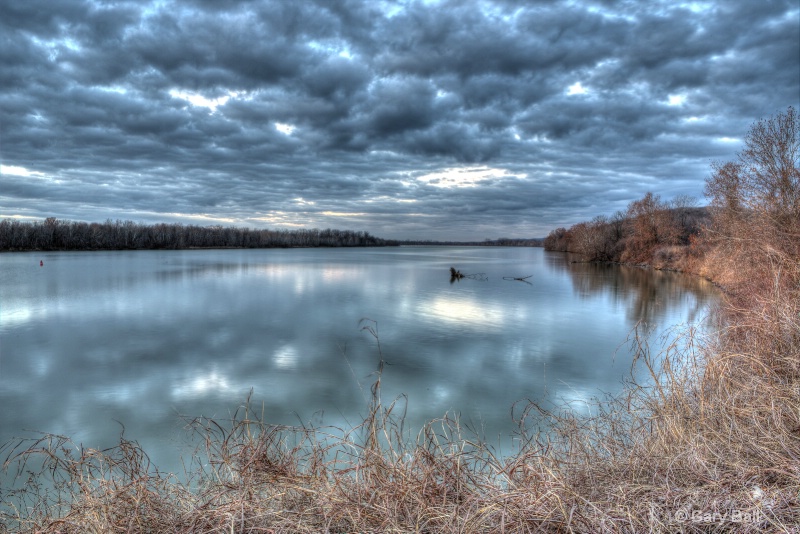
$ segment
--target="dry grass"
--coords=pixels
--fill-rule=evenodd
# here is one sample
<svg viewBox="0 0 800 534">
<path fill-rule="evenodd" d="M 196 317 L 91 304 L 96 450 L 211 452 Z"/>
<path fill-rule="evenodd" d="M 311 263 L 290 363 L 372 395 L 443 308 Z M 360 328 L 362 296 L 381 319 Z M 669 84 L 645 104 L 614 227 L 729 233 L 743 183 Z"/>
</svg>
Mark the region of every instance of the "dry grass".
<svg viewBox="0 0 800 534">
<path fill-rule="evenodd" d="M 653 351 L 635 331 L 630 342 L 645 380 L 631 380 L 623 395 L 597 402 L 588 415 L 578 415 L 567 406 L 518 405 L 521 448 L 514 454 L 500 459 L 450 417 L 430 422 L 413 440 L 404 432 L 401 405 L 381 402 L 382 357 L 378 366 L 367 418 L 354 429 L 269 426 L 246 405 L 229 421 L 195 420 L 191 426 L 205 444 L 189 482 L 157 471 L 137 443 L 123 438 L 118 446 L 105 451 L 85 450 L 58 436 L 6 445 L 3 468 L 17 474 L 21 489 L 2 491 L 2 523 L 9 532 L 33 532 L 549 532 L 797 532 L 800 517 L 800 289 L 791 286 L 800 267 L 786 262 L 773 275 L 770 292 L 730 300 L 720 311 L 721 325 L 716 335 L 700 339 L 693 330 L 683 331 Z M 378 336 L 367 322 L 365 330 Z"/>
</svg>

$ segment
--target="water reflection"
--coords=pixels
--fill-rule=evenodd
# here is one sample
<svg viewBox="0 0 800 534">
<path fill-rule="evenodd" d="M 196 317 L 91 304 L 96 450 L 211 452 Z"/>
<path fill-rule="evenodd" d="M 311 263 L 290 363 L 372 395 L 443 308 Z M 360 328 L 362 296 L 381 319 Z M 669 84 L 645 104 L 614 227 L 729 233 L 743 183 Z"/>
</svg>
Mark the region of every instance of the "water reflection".
<svg viewBox="0 0 800 534">
<path fill-rule="evenodd" d="M 506 322 L 508 315 L 515 310 L 506 308 L 499 302 L 481 302 L 474 298 L 458 296 L 440 295 L 428 300 L 423 300 L 419 303 L 416 311 L 419 316 L 428 317 L 432 320 L 470 326 L 470 328 L 488 330 L 495 329 Z"/>
<path fill-rule="evenodd" d="M 100 253 L 7 254 L 0 257 L 0 440 L 31 430 L 66 434 L 93 448 L 114 444 L 124 424 L 126 435 L 143 443 L 160 466 L 174 470 L 186 439 L 180 415 L 227 418 L 251 391 L 270 422 L 289 424 L 311 421 L 347 426 L 360 422 L 379 355 L 374 338 L 359 330 L 360 318 L 376 319 L 386 366 L 382 384 L 387 399 L 404 393 L 408 399 L 408 428 L 414 433 L 423 422 L 456 411 L 491 438 L 512 433 L 511 404 L 525 398 L 586 399 L 598 391 L 615 391 L 631 362 L 617 349 L 639 319 L 668 326 L 694 318 L 713 297 L 713 288 L 699 280 L 670 273 L 572 263 L 567 258 L 532 249 L 418 247 L 393 249 L 225 251 L 163 251 Z M 486 272 L 486 281 L 465 279 L 451 286 L 448 271 L 453 264 L 464 272 Z M 527 285 L 502 279 L 518 273 L 534 273 Z"/>
<path fill-rule="evenodd" d="M 714 297 L 715 292 L 710 282 L 698 277 L 678 273 L 631 266 L 581 262 L 579 257 L 569 254 L 551 253 L 546 255 L 546 264 L 553 272 L 565 272 L 569 274 L 576 295 L 583 299 L 606 295 L 614 305 L 626 307 L 628 320 L 632 322 L 640 321 L 647 324 L 657 324 L 678 309 L 686 309 L 686 322 L 693 323 L 700 321 L 708 310 L 708 306 Z"/>
</svg>

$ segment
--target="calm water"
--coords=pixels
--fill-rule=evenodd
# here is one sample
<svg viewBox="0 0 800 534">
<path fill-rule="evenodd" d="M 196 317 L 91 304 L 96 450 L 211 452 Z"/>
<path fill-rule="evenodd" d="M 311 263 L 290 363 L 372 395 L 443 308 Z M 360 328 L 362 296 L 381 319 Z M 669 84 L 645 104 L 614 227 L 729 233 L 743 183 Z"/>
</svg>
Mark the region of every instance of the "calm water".
<svg viewBox="0 0 800 534">
<path fill-rule="evenodd" d="M 379 354 L 375 339 L 359 327 L 361 318 L 375 320 L 386 365 L 383 380 L 385 401 L 403 392 L 409 398 L 407 427 L 415 431 L 427 420 L 455 412 L 497 444 L 509 439 L 514 428 L 509 409 L 519 399 L 562 399 L 579 402 L 601 393 L 618 391 L 632 361 L 623 342 L 640 319 L 661 328 L 701 319 L 715 294 L 711 285 L 693 277 L 624 267 L 569 263 L 564 255 L 532 248 L 454 247 L 405 247 L 401 248 L 177 251 L 141 251 L 102 253 L 0 254 L 0 443 L 38 431 L 64 434 L 90 448 L 116 444 L 123 424 L 126 437 L 139 440 L 161 468 L 176 469 L 190 442 L 182 416 L 228 418 L 250 392 L 270 423 L 353 425 L 361 421 Z M 466 273 L 486 273 L 487 280 L 448 281 L 450 265 Z M 504 276 L 529 276 L 528 283 L 502 280 Z"/>
</svg>

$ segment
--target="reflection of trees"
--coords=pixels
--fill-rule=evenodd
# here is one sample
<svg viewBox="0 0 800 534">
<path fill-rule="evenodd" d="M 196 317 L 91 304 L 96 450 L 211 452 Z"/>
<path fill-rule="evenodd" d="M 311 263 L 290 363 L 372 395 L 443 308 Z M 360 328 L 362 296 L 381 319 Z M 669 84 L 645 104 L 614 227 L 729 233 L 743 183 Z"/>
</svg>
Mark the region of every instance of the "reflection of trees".
<svg viewBox="0 0 800 534">
<path fill-rule="evenodd" d="M 688 306 L 687 295 L 693 297 L 694 305 L 689 311 L 688 320 L 693 321 L 699 318 L 700 313 L 709 304 L 713 294 L 710 284 L 701 278 L 684 274 L 629 266 L 601 263 L 572 262 L 573 257 L 562 253 L 548 253 L 546 265 L 556 271 L 562 271 L 569 274 L 575 292 L 582 298 L 598 295 L 609 295 L 616 304 L 626 307 L 629 320 L 653 324 L 676 308 Z"/>
</svg>

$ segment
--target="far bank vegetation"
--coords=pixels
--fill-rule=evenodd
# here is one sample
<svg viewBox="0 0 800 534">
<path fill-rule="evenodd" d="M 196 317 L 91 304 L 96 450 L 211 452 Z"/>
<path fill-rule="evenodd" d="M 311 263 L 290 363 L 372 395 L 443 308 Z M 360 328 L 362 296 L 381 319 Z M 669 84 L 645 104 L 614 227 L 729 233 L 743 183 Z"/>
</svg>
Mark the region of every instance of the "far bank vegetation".
<svg viewBox="0 0 800 534">
<path fill-rule="evenodd" d="M 442 246 L 513 246 L 518 247 L 541 246 L 542 239 L 509 238 L 489 239 L 482 241 L 465 241 L 395 240 L 379 238 L 365 231 L 330 229 L 259 229 L 214 225 L 210 226 L 186 225 L 179 223 L 166 223 L 146 224 L 129 220 L 107 220 L 102 223 L 64 220 L 50 217 L 42 221 L 22 221 L 15 219 L 0 220 L 0 252 L 24 251 L 159 250 L 177 250 L 195 248 L 264 248 L 325 247 L 359 247 L 417 245 Z"/>
<path fill-rule="evenodd" d="M 43 221 L 29 222 L 7 219 L 0 221 L 0 251 L 29 251 L 114 250 L 212 248 L 278 248 L 301 247 L 352 247 L 397 245 L 395 242 L 372 236 L 369 232 L 331 229 L 314 229 L 278 230 L 214 226 L 204 226 L 160 223 L 148 225 L 131 221 L 109 220 L 103 223 L 92 223 L 60 220 L 51 217 Z"/>
<path fill-rule="evenodd" d="M 610 217 L 598 216 L 588 222 L 581 222 L 569 228 L 556 228 L 544 240 L 545 250 L 573 252 L 581 255 L 585 261 L 602 261 L 652 265 L 659 268 L 669 268 L 684 271 L 696 271 L 697 261 L 703 254 L 703 246 L 700 238 L 703 228 L 711 222 L 711 209 L 697 206 L 697 199 L 689 196 L 680 196 L 668 202 L 661 199 L 659 195 L 649 192 L 642 198 L 630 203 L 626 211 L 619 211 Z"/>
</svg>

